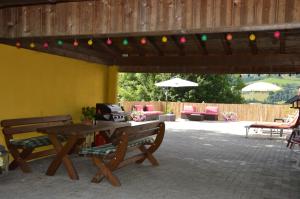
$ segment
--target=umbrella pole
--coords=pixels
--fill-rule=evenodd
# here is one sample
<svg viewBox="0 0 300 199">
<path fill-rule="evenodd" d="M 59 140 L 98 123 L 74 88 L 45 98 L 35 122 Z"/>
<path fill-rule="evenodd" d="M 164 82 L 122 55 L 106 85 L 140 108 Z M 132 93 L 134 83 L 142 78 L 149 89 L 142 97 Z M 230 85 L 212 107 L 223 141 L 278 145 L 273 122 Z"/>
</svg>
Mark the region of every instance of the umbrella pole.
<svg viewBox="0 0 300 199">
<path fill-rule="evenodd" d="M 168 96 L 168 89 L 167 87 L 165 91 L 166 99 L 165 111 L 167 114 L 167 110 Z"/>
</svg>

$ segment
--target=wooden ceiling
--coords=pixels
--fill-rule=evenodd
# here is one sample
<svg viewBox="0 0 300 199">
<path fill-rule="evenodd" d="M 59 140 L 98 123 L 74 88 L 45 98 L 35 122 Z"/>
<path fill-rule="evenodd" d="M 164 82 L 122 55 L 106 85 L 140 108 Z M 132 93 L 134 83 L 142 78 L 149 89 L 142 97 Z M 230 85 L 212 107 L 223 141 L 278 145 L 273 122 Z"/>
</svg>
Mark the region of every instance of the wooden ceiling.
<svg viewBox="0 0 300 199">
<path fill-rule="evenodd" d="M 14 46 L 18 40 L 24 48 L 79 59 L 109 65 L 119 65 L 121 72 L 152 72 L 156 73 L 163 72 L 194 73 L 296 73 L 300 73 L 300 29 L 294 29 L 292 30 L 280 30 L 281 35 L 279 39 L 274 38 L 274 31 L 268 31 L 254 32 L 257 39 L 253 42 L 249 40 L 249 32 L 241 32 L 231 33 L 233 37 L 231 41 L 226 41 L 226 33 L 217 33 L 207 34 L 207 41 L 201 41 L 201 34 L 193 34 L 171 35 L 167 36 L 168 41 L 165 43 L 161 42 L 162 36 L 111 37 L 112 44 L 107 46 L 106 42 L 107 38 L 93 37 L 93 45 L 89 47 L 88 42 L 91 37 L 68 38 L 64 37 L 58 38 L 34 38 L 12 39 L 2 39 L 2 42 Z M 146 38 L 147 43 L 143 46 L 140 42 L 141 38 Z M 186 39 L 186 43 L 181 44 L 180 39 L 183 35 Z M 63 46 L 59 46 L 57 42 L 60 38 L 63 42 Z M 74 47 L 73 43 L 75 39 L 79 43 L 78 47 Z M 43 48 L 44 42 L 48 42 L 49 48 Z M 128 39 L 128 45 L 123 44 L 124 38 Z M 35 48 L 30 48 L 31 42 L 35 43 Z"/>
<path fill-rule="evenodd" d="M 3 7 L 20 6 L 28 5 L 41 4 L 53 4 L 62 2 L 66 2 L 85 1 L 83 0 L 1 0 L 0 3 L 0 8 Z"/>
<path fill-rule="evenodd" d="M 6 44 L 15 46 L 16 42 L 20 42 L 23 48 L 109 65 L 119 65 L 121 72 L 167 72 L 192 73 L 300 73 L 300 14 L 299 9 L 300 1 L 295 0 L 186 0 L 92 0 L 71 2 L 44 0 L 9 0 L 0 1 L 0 6 L 10 6 L 0 8 L 0 42 Z M 254 33 L 257 38 L 255 42 L 249 42 L 249 33 Z M 226 41 L 225 36 L 229 31 L 233 36 L 232 42 Z M 280 39 L 275 39 L 273 34 L 278 29 L 281 33 Z M 161 42 L 161 38 L 164 34 L 169 38 L 167 43 Z M 180 36 L 185 36 L 187 41 L 183 44 L 179 43 Z M 142 37 L 146 38 L 147 44 L 143 45 L 139 42 Z M 204 42 L 200 39 L 204 33 L 209 38 Z M 112 40 L 112 45 L 107 45 L 106 40 L 109 36 Z M 79 42 L 79 46 L 74 48 L 73 43 L 75 39 Z M 65 43 L 61 46 L 57 45 L 57 41 L 61 39 Z M 93 45 L 89 46 L 86 41 L 93 38 Z M 121 44 L 124 38 L 128 39 L 128 45 Z M 49 48 L 43 48 L 43 42 L 48 42 Z M 30 48 L 31 42 L 35 42 L 35 48 Z M 25 5 L 33 3 L 37 5 Z"/>
</svg>

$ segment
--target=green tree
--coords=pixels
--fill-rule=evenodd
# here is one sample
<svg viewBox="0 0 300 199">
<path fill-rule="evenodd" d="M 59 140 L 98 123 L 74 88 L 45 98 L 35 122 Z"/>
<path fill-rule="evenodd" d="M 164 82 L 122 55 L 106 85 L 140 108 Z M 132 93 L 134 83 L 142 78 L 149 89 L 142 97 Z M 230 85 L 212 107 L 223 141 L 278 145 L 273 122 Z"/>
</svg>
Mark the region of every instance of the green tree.
<svg viewBox="0 0 300 199">
<path fill-rule="evenodd" d="M 244 101 L 241 95 L 241 90 L 244 86 L 244 83 L 238 75 L 209 75 L 187 74 L 153 74 L 135 73 L 137 74 L 129 73 L 124 73 L 119 75 L 119 100 L 138 101 L 150 101 L 165 100 L 165 90 L 155 86 L 155 83 L 169 79 L 175 76 L 198 83 L 199 87 L 168 88 L 168 101 L 195 102 L 203 102 L 201 101 L 220 103 L 242 103 Z"/>
</svg>

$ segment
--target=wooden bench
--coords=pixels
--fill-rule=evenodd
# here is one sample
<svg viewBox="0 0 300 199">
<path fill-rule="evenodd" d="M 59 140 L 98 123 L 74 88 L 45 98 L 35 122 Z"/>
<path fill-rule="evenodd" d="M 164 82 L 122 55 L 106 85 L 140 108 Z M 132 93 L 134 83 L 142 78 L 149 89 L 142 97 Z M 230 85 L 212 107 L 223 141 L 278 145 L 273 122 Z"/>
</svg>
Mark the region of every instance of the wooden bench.
<svg viewBox="0 0 300 199">
<path fill-rule="evenodd" d="M 45 146 L 51 145 L 51 141 L 49 139 L 47 135 L 43 135 L 32 137 L 27 136 L 29 133 L 34 132 L 39 128 L 59 125 L 72 123 L 72 119 L 70 115 L 62 115 L 58 116 L 38 117 L 29 118 L 11 119 L 1 121 L 1 125 L 7 147 L 14 159 L 9 166 L 9 169 L 14 169 L 20 166 L 21 170 L 26 173 L 31 172 L 31 170 L 27 162 L 27 161 L 38 158 L 48 156 L 54 154 L 55 150 L 51 149 L 34 152 L 33 153 L 34 149 Z M 27 137 L 20 139 L 16 139 L 16 135 L 19 135 L 23 133 L 22 137 Z M 64 137 L 60 136 L 59 139 L 64 140 Z"/>
<path fill-rule="evenodd" d="M 99 170 L 95 175 L 92 180 L 92 182 L 99 183 L 104 177 L 114 186 L 119 186 L 121 185 L 119 180 L 112 172 L 117 169 L 134 162 L 140 164 L 147 158 L 153 166 L 158 166 L 158 161 L 154 158 L 153 154 L 159 147 L 163 140 L 165 130 L 165 126 L 163 122 L 153 122 L 135 126 L 120 128 L 116 130 L 112 136 L 112 143 L 97 147 L 83 148 L 79 154 L 91 156 L 92 160 Z M 133 151 L 136 150 L 142 152 L 137 154 L 129 156 L 129 152 Z"/>
</svg>

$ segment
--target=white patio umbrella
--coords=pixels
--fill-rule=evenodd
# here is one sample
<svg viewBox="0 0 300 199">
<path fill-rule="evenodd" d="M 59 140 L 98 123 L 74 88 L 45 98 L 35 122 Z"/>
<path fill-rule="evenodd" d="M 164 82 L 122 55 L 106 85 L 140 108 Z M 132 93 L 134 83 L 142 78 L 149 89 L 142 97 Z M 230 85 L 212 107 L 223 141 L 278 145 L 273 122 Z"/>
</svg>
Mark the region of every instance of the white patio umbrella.
<svg viewBox="0 0 300 199">
<path fill-rule="evenodd" d="M 157 83 L 155 83 L 156 86 L 165 88 L 166 102 L 166 111 L 167 109 L 168 93 L 168 88 L 173 87 L 197 87 L 198 85 L 197 83 L 181 79 L 182 78 L 172 78 L 172 79 L 164 81 Z"/>
<path fill-rule="evenodd" d="M 243 92 L 265 92 L 278 91 L 282 89 L 282 88 L 274 84 L 263 82 L 255 82 L 257 83 L 250 84 L 243 88 L 242 91 Z"/>
</svg>

